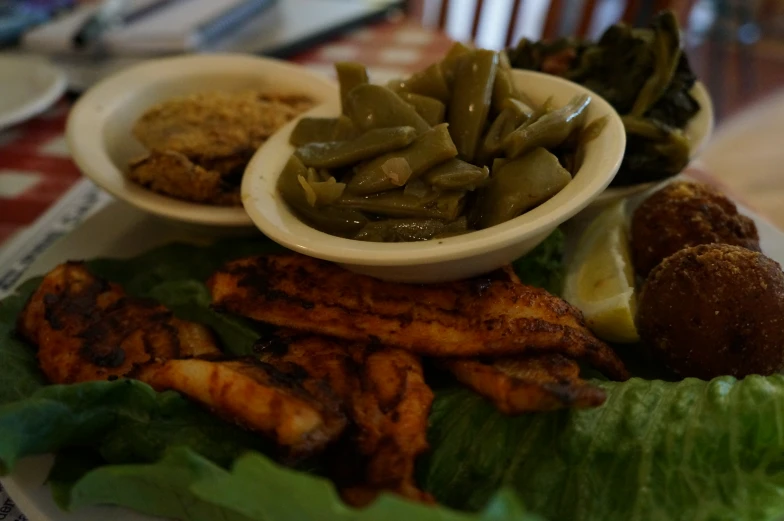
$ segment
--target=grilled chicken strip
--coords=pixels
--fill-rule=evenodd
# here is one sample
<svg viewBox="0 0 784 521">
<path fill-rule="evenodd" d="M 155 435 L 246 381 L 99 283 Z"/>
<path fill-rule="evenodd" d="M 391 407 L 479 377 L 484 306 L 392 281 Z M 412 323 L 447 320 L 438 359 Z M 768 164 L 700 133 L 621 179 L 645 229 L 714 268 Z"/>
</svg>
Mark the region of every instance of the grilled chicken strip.
<svg viewBox="0 0 784 521">
<path fill-rule="evenodd" d="M 152 365 L 141 371 L 138 377 L 158 391 L 175 390 L 203 405 L 224 419 L 269 437 L 285 450 L 283 456 L 291 461 L 319 452 L 341 435 L 348 423 L 341 409 L 341 402 L 322 381 L 311 378 L 302 371 L 284 372 L 267 363 L 249 357 L 227 361 L 198 359 L 170 360 L 161 365 Z"/>
<path fill-rule="evenodd" d="M 366 503 L 373 498 L 373 494 L 367 494 L 367 490 L 387 490 L 417 501 L 433 502 L 432 497 L 418 488 L 414 478 L 416 458 L 429 449 L 426 436 L 429 414 L 434 396 L 430 388 L 425 382 L 421 362 L 415 354 L 396 348 L 366 349 L 361 362 L 360 383 L 352 399 L 351 408 L 353 418 L 358 427 L 357 448 L 361 454 L 367 457 L 365 480 L 359 488 L 344 489 L 343 497 L 357 505 Z M 356 494 L 360 490 L 365 490 L 363 494 Z"/>
<path fill-rule="evenodd" d="M 495 360 L 489 363 L 468 359 L 445 360 L 441 363 L 462 383 L 491 401 L 501 412 L 510 415 L 532 412 L 556 410 L 566 408 L 590 408 L 602 405 L 606 398 L 605 392 L 579 378 L 580 369 L 577 363 L 558 354 L 546 354 Z"/>
<path fill-rule="evenodd" d="M 21 336 L 38 347 L 38 359 L 43 372 L 52 383 L 62 384 L 129 376 L 145 365 L 170 359 L 219 354 L 214 337 L 204 326 L 175 318 L 170 310 L 153 301 L 127 296 L 119 286 L 92 275 L 83 263 L 69 262 L 59 266 L 46 275 L 36 292 L 31 296 L 19 318 L 17 329 Z"/>
<path fill-rule="evenodd" d="M 426 434 L 433 393 L 424 381 L 423 370 L 418 356 L 396 348 L 373 347 L 317 336 L 295 336 L 287 339 L 285 335 L 266 339 L 259 343 L 261 359 L 285 371 L 298 366 L 313 376 L 323 379 L 343 400 L 356 429 L 347 445 L 351 452 L 359 452 L 362 468 L 358 482 L 355 474 L 352 486 L 343 490 L 344 498 L 353 505 L 360 506 L 371 502 L 381 490 L 390 491 L 411 499 L 430 502 L 432 497 L 417 487 L 414 478 L 415 459 L 428 449 Z"/>
<path fill-rule="evenodd" d="M 594 336 L 586 326 L 580 311 L 543 290 L 512 282 L 482 279 L 431 285 L 411 285 L 387 282 L 352 273 L 333 264 L 296 254 L 280 254 L 246 258 L 231 262 L 213 275 L 208 282 L 216 308 L 280 326 L 362 342 L 374 342 L 407 350 L 417 354 L 438 357 L 507 356 L 539 351 L 562 353 L 573 358 L 584 358 L 611 377 L 625 381 L 629 376 L 622 362 L 608 346 Z"/>
<path fill-rule="evenodd" d="M 286 372 L 304 371 L 313 378 L 322 380 L 345 405 L 347 409 L 357 385 L 359 368 L 354 360 L 355 354 L 364 352 L 364 345 L 308 334 L 303 334 L 293 330 L 278 330 L 270 333 L 257 341 L 253 348 L 260 360 Z"/>
</svg>

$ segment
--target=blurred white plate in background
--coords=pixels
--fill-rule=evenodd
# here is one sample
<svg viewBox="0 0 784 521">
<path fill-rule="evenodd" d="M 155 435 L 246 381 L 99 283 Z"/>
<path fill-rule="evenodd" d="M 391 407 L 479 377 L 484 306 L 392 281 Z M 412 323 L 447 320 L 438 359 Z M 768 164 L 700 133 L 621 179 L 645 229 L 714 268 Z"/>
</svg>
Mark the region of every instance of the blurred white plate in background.
<svg viewBox="0 0 784 521">
<path fill-rule="evenodd" d="M 12 55 L 0 55 L 0 112 L 0 130 L 38 115 L 53 105 L 63 94 L 67 84 L 65 74 L 59 69 L 40 58 Z"/>
</svg>

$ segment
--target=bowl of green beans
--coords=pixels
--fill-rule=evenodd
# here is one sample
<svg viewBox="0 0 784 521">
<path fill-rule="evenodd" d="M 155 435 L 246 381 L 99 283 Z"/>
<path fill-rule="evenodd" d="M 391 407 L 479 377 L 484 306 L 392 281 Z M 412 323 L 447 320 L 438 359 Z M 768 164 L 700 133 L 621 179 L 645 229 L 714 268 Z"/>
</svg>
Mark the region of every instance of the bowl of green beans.
<svg viewBox="0 0 784 521">
<path fill-rule="evenodd" d="M 610 184 L 623 158 L 626 137 L 621 119 L 608 103 L 585 88 L 564 79 L 532 71 L 511 70 L 500 53 L 457 45 L 443 60 L 406 79 L 381 86 L 371 83 L 363 66 L 353 63 L 336 63 L 341 91 L 340 101 L 323 104 L 282 128 L 258 150 L 246 169 L 242 185 L 243 205 L 258 229 L 277 242 L 303 254 L 339 263 L 350 270 L 388 280 L 423 283 L 462 279 L 496 269 L 527 253 L 561 224 L 587 206 Z"/>
</svg>

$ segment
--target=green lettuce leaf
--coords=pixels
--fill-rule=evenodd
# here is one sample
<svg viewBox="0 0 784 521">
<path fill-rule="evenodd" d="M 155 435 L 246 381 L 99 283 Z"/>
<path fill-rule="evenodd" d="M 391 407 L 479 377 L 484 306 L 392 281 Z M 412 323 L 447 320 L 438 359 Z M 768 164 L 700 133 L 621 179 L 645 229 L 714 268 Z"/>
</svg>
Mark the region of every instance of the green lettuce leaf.
<svg viewBox="0 0 784 521">
<path fill-rule="evenodd" d="M 158 463 L 147 465 L 116 465 L 100 467 L 88 473 L 70 488 L 68 509 L 76 509 L 81 506 L 110 504 L 123 506 L 150 515 L 189 521 L 250 521 L 250 519 L 228 509 L 220 508 L 208 500 L 203 500 L 192 493 L 191 488 L 197 481 L 221 476 L 227 472 L 208 460 L 187 449 L 173 449 Z M 263 484 L 259 482 L 259 488 L 263 488 Z"/>
<path fill-rule="evenodd" d="M 557 229 L 529 253 L 512 264 L 522 283 L 545 289 L 555 295 L 560 295 L 562 290 L 565 271 L 563 260 L 565 241 L 565 236 L 561 229 Z"/>
<path fill-rule="evenodd" d="M 19 459 L 25 456 L 53 452 L 61 448 L 80 444 L 97 439 L 112 427 L 120 415 L 136 413 L 154 407 L 155 394 L 149 386 L 135 381 L 127 380 L 112 382 L 92 382 L 76 385 L 53 385 L 40 388 L 29 398 L 0 406 L 0 470 L 10 470 Z"/>
<path fill-rule="evenodd" d="M 156 393 L 154 408 L 141 414 L 124 414 L 101 439 L 99 447 L 101 455 L 110 463 L 148 462 L 157 461 L 170 447 L 185 446 L 219 465 L 227 466 L 239 456 L 250 450 L 269 452 L 273 450 L 270 442 L 261 436 L 224 421 L 174 392 Z"/>
<path fill-rule="evenodd" d="M 230 260 L 246 256 L 285 251 L 282 247 L 259 234 L 252 237 L 223 239 L 206 246 L 181 243 L 174 243 L 156 248 L 130 259 L 98 259 L 89 262 L 90 269 L 97 274 L 122 285 L 127 292 L 136 295 L 144 295 L 153 288 L 163 283 L 182 280 L 193 280 L 205 282 L 214 271 Z"/>
<path fill-rule="evenodd" d="M 110 503 L 124 506 L 152 515 L 195 521 L 222 519 L 233 521 L 301 521 L 308 520 L 331 521 L 535 521 L 541 518 L 526 513 L 514 495 L 507 492 L 500 493 L 490 500 L 486 508 L 479 514 L 460 513 L 446 508 L 412 503 L 387 494 L 369 507 L 361 510 L 349 507 L 342 503 L 329 480 L 279 466 L 260 454 L 249 453 L 239 458 L 230 472 L 226 471 L 187 449 L 172 449 L 160 462 L 149 465 L 105 466 L 89 472 L 70 491 L 70 508 Z"/>
<path fill-rule="evenodd" d="M 155 461 L 171 446 L 184 445 L 220 464 L 227 465 L 241 454 L 249 450 L 267 450 L 267 444 L 264 439 L 217 418 L 174 392 L 157 393 L 146 384 L 133 380 L 118 380 L 113 382 L 91 382 L 69 385 L 52 385 L 41 388 L 29 398 L 0 406 L 0 471 L 4 473 L 11 470 L 16 462 L 24 456 L 54 452 L 62 448 L 89 445 L 97 450 L 107 462 Z"/>
<path fill-rule="evenodd" d="M 55 455 L 55 459 L 46 481 L 50 487 L 54 501 L 61 509 L 66 510 L 70 503 L 71 492 L 74 485 L 79 481 L 89 472 L 107 463 L 96 450 L 90 447 L 71 447 L 60 451 Z"/>
<path fill-rule="evenodd" d="M 442 392 L 434 404 L 429 433 L 432 451 L 422 466 L 422 484 L 442 502 L 454 508 L 476 510 L 483 507 L 496 491 L 505 486 L 517 491 L 528 508 L 554 521 L 606 520 L 773 520 L 784 514 L 784 376 L 751 376 L 739 381 L 727 376 L 708 382 L 690 379 L 675 383 L 634 379 L 624 383 L 602 383 L 608 394 L 607 403 L 599 409 L 528 415 L 510 419 L 498 413 L 481 398 L 463 389 Z"/>
<path fill-rule="evenodd" d="M 38 362 L 33 349 L 16 336 L 15 331 L 17 319 L 27 300 L 40 283 L 41 278 L 36 278 L 27 281 L 18 288 L 16 292 L 0 301 L 0 405 L 10 403 L 28 397 L 46 384 L 45 380 L 38 367 Z"/>
</svg>

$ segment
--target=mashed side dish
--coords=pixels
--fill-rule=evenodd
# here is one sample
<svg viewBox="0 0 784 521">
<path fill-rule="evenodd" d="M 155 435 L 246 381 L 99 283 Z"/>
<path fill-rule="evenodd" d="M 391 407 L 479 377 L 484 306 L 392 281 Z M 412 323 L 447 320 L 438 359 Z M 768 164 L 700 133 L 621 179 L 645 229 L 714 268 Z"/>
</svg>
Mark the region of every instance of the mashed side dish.
<svg viewBox="0 0 784 521">
<path fill-rule="evenodd" d="M 131 162 L 128 174 L 130 179 L 154 191 L 188 201 L 217 205 L 240 206 L 240 183 L 245 166 L 257 148 L 282 126 L 313 106 L 313 100 L 303 96 L 245 90 L 236 92 L 204 92 L 168 100 L 150 108 L 137 120 L 133 128 L 133 134 L 149 151 L 148 155 Z"/>
</svg>

